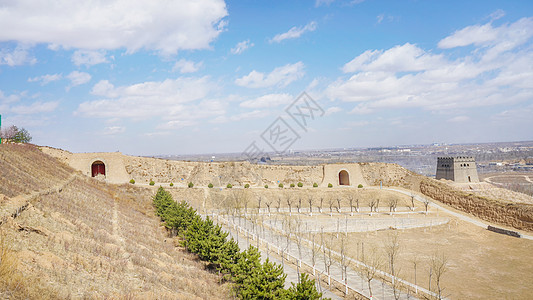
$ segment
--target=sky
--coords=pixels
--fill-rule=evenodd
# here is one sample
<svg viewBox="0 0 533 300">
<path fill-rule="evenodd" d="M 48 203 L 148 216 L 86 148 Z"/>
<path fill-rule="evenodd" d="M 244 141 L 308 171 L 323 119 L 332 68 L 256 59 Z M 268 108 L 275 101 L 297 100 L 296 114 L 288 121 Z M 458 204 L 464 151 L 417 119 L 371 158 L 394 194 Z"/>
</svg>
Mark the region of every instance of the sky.
<svg viewBox="0 0 533 300">
<path fill-rule="evenodd" d="M 533 140 L 533 1 L 451 1 L 379 0 L 243 1 L 199 0 L 195 1 L 111 0 L 106 1 L 28 0 L 0 0 L 0 110 L 3 128 L 12 125 L 28 129 L 35 143 L 77 152 L 119 151 L 130 155 L 149 155 L 241 152 L 250 155 L 271 151 L 281 153 L 292 150 L 373 147 L 439 143 L 471 143 Z"/>
</svg>

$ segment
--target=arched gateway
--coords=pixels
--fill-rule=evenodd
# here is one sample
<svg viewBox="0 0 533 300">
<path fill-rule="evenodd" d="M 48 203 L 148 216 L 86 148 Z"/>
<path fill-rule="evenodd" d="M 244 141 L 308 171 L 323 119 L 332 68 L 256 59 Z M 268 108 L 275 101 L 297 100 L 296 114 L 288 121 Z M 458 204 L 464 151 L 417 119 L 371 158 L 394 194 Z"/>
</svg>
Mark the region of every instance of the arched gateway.
<svg viewBox="0 0 533 300">
<path fill-rule="evenodd" d="M 349 176 L 348 172 L 345 170 L 341 170 L 339 173 L 339 185 L 350 185 Z"/>
<path fill-rule="evenodd" d="M 103 162 L 98 160 L 98 161 L 93 162 L 91 166 L 91 171 L 92 177 L 96 177 L 99 175 L 103 175 L 105 178 L 106 174 L 105 165 Z"/>
</svg>

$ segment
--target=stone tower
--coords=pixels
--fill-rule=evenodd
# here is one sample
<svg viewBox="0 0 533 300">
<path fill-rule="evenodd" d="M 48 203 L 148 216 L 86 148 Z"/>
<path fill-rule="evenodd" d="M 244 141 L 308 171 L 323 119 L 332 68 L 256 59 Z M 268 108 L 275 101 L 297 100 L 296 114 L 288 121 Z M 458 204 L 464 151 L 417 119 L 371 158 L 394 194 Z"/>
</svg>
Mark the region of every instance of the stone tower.
<svg viewBox="0 0 533 300">
<path fill-rule="evenodd" d="M 465 157 L 461 156 L 459 157 L 438 157 L 437 164 L 436 179 L 445 179 L 454 181 L 460 183 L 479 182 L 475 161 L 474 157 Z"/>
</svg>

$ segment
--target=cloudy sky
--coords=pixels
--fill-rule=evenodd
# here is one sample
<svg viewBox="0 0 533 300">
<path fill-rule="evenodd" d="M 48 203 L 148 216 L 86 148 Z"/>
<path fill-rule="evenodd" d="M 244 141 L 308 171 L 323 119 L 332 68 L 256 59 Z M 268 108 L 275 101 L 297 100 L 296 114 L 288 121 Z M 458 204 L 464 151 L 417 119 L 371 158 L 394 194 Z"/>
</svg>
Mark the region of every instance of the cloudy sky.
<svg viewBox="0 0 533 300">
<path fill-rule="evenodd" d="M 240 152 L 252 145 L 272 152 L 271 129 L 282 123 L 291 134 L 290 149 L 313 149 L 438 143 L 455 143 L 533 140 L 533 1 L 397 1 L 360 0 L 344 1 L 327 0 L 307 1 L 230 1 L 208 0 L 186 1 L 120 0 L 105 1 L 31 0 L 0 1 L 0 111 L 3 128 L 13 124 L 30 130 L 36 144 L 48 145 L 76 152 L 115 151 L 138 155 Z M 313 117 L 291 118 L 290 106 L 304 91 L 312 100 L 305 98 L 315 108 Z"/>
</svg>

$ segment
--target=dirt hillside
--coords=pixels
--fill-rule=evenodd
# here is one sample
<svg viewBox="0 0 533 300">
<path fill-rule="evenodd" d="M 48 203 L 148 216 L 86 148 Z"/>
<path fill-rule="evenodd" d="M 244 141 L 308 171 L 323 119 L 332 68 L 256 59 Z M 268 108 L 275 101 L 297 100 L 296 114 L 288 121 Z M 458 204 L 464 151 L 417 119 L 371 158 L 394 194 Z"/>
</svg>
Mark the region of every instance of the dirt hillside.
<svg viewBox="0 0 533 300">
<path fill-rule="evenodd" d="M 77 174 L 72 169 L 30 145 L 0 145 L 0 205 L 1 209 L 0 242 L 0 298 L 21 299 L 103 299 L 227 299 L 229 295 L 227 286 L 218 284 L 218 277 L 206 271 L 204 265 L 193 257 L 175 246 L 173 240 L 166 238 L 166 233 L 153 213 L 151 205 L 152 190 L 128 185 L 112 185 Z"/>
</svg>

